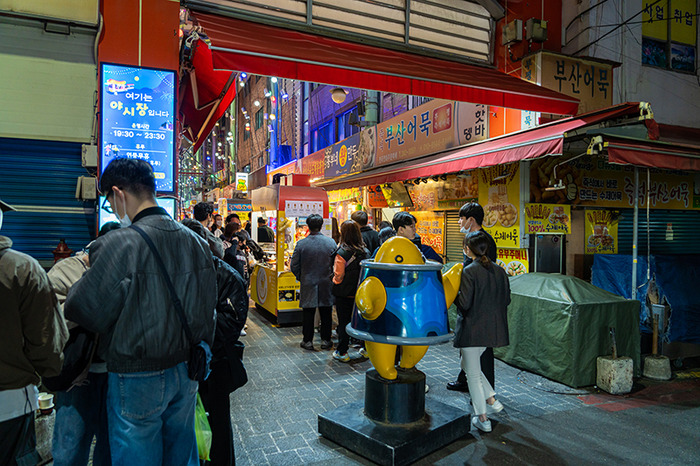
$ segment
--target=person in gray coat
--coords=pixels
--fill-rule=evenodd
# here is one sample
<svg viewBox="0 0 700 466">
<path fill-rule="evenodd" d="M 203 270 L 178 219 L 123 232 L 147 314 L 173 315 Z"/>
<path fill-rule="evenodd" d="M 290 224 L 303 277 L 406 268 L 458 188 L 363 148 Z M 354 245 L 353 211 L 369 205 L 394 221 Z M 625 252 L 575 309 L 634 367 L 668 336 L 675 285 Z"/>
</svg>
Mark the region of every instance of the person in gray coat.
<svg viewBox="0 0 700 466">
<path fill-rule="evenodd" d="M 454 346 L 460 348 L 462 368 L 467 375 L 469 390 L 475 415 L 472 419 L 472 424 L 484 432 L 490 432 L 492 428 L 487 414 L 499 413 L 504 406 L 495 399 L 495 391 L 481 370 L 480 357 L 487 347 L 500 347 L 509 345 L 507 317 L 507 308 L 511 300 L 509 282 L 506 272 L 489 259 L 488 252 L 489 239 L 483 231 L 468 233 L 464 240 L 464 252 L 473 261 L 463 269 L 458 297 L 456 303 L 459 314 L 456 324 Z"/>
<path fill-rule="evenodd" d="M 334 298 L 331 292 L 333 268 L 333 256 L 336 249 L 336 242 L 319 232 L 323 225 L 323 218 L 317 214 L 311 214 L 306 220 L 309 231 L 309 236 L 300 240 L 297 244 L 291 260 L 291 270 L 300 283 L 300 306 L 303 310 L 302 328 L 303 340 L 300 345 L 304 349 L 313 350 L 314 320 L 316 309 L 319 308 L 321 329 L 321 349 L 327 350 L 333 348 L 331 340 L 332 310 Z"/>
</svg>

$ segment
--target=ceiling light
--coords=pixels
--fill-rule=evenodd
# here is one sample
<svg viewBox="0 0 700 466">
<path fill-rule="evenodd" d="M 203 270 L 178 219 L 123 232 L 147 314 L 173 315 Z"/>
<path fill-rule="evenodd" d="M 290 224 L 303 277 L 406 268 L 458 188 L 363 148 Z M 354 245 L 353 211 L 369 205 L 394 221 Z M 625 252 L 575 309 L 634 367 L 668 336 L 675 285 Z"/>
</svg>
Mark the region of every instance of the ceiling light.
<svg viewBox="0 0 700 466">
<path fill-rule="evenodd" d="M 332 99 L 334 102 L 339 104 L 344 102 L 346 98 L 347 94 L 347 91 L 339 87 L 338 87 L 331 89 L 330 92 L 332 95 Z"/>
<path fill-rule="evenodd" d="M 245 85 L 245 81 L 240 81 L 239 85 L 240 87 L 244 87 Z"/>
<path fill-rule="evenodd" d="M 257 100 L 256 100 L 252 103 L 257 107 L 259 107 L 260 106 L 260 102 Z"/>
<path fill-rule="evenodd" d="M 272 83 L 276 83 L 278 82 L 278 78 L 276 77 L 272 77 L 271 80 Z"/>
<path fill-rule="evenodd" d="M 270 120 L 274 121 L 276 118 L 275 114 L 270 114 L 269 117 Z"/>
<path fill-rule="evenodd" d="M 247 73 L 243 72 L 240 73 L 240 78 L 243 79 L 247 78 Z"/>
</svg>

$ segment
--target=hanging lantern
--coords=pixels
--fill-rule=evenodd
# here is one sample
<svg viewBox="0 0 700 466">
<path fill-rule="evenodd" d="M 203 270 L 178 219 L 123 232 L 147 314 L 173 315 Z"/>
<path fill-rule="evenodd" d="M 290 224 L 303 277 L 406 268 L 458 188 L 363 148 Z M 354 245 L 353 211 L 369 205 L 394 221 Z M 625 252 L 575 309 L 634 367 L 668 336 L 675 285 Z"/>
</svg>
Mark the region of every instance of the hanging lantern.
<svg viewBox="0 0 700 466">
<path fill-rule="evenodd" d="M 332 99 L 334 102 L 339 104 L 344 102 L 347 94 L 347 91 L 339 87 L 337 87 L 330 90 L 330 91 L 332 95 Z"/>
</svg>

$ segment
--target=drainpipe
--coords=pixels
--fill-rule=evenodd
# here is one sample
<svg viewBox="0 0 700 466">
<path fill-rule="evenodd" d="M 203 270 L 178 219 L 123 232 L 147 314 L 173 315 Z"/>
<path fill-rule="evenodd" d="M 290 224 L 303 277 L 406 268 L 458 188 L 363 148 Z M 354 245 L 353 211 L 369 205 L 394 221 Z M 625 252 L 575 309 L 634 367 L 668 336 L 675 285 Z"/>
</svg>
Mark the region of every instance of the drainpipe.
<svg viewBox="0 0 700 466">
<path fill-rule="evenodd" d="M 637 299 L 637 273 L 638 251 L 638 215 L 639 205 L 638 207 L 639 199 L 639 174 L 638 167 L 635 166 L 634 171 L 634 207 L 633 230 L 632 261 L 632 277 L 631 284 L 632 282 L 631 299 Z"/>
</svg>

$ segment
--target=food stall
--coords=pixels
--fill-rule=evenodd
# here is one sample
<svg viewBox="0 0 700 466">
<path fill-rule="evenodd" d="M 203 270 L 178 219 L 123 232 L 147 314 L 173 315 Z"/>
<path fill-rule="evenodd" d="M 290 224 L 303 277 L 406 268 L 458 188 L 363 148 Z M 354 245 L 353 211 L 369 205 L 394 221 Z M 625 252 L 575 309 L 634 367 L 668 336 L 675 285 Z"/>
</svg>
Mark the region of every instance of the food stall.
<svg viewBox="0 0 700 466">
<path fill-rule="evenodd" d="M 306 218 L 312 214 L 319 214 L 325 219 L 322 233 L 331 236 L 331 222 L 329 216 L 329 205 L 327 193 L 323 188 L 274 184 L 253 190 L 251 194 L 252 208 L 251 218 L 252 226 L 252 239 L 258 241 L 258 218 L 265 217 L 267 225 L 275 231 L 275 243 L 258 242 L 268 258 L 255 264 L 251 277 L 251 297 L 256 304 L 256 308 L 264 310 L 273 315 L 278 324 L 290 324 L 301 323 L 302 313 L 299 307 L 299 283 L 289 269 L 296 242 L 307 235 Z"/>
</svg>

